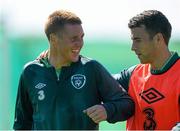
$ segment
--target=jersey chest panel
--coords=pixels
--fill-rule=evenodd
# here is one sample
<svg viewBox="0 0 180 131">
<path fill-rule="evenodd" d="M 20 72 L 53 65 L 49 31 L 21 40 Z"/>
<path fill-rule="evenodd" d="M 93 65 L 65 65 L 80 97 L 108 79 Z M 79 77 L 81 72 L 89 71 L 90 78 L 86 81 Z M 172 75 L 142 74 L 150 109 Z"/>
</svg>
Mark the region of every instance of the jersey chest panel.
<svg viewBox="0 0 180 131">
<path fill-rule="evenodd" d="M 150 72 L 150 68 L 148 65 L 138 66 L 134 71 L 132 75 L 130 80 L 129 93 L 131 97 L 135 100 L 136 105 L 135 116 L 131 118 L 128 122 L 129 129 L 139 129 L 144 130 L 144 129 L 148 130 L 161 129 L 171 129 L 175 124 L 177 122 L 180 120 L 180 110 L 178 102 L 179 101 L 180 93 L 180 70 L 177 68 L 180 67 L 180 62 L 178 61 L 175 65 L 166 72 L 162 74 L 158 75 L 152 75 Z"/>
</svg>

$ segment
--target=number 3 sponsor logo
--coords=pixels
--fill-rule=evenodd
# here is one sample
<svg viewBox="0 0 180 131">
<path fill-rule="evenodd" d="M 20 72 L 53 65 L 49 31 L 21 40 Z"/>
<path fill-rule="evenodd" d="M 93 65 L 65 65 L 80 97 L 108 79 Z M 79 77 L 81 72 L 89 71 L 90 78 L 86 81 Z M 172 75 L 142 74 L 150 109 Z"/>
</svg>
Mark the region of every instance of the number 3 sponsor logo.
<svg viewBox="0 0 180 131">
<path fill-rule="evenodd" d="M 39 83 L 34 87 L 40 91 L 37 92 L 38 96 L 38 100 L 42 101 L 43 99 L 44 101 L 45 95 L 44 90 L 42 90 L 45 86 L 46 88 L 46 84 L 44 83 L 40 83 L 42 82 Z"/>
<path fill-rule="evenodd" d="M 38 98 L 40 101 L 44 100 L 45 96 L 44 92 L 45 91 L 42 90 L 38 91 L 38 96 L 39 94 Z"/>
</svg>

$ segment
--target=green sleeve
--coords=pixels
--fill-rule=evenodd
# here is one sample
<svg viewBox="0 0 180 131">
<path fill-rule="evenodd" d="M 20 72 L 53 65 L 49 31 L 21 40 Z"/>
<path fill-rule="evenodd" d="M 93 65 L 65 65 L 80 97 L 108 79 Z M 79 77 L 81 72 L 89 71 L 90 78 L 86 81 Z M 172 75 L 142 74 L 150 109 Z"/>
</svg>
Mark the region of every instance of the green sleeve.
<svg viewBox="0 0 180 131">
<path fill-rule="evenodd" d="M 134 66 L 133 66 L 127 69 L 122 70 L 120 73 L 116 74 L 113 75 L 113 76 L 122 87 L 128 92 L 129 85 L 131 74 L 132 76 L 132 73 L 137 65 L 136 65 Z"/>
<path fill-rule="evenodd" d="M 98 86 L 99 93 L 103 102 L 103 106 L 105 107 L 107 114 L 107 121 L 111 123 L 114 123 L 118 121 L 122 121 L 126 120 L 133 115 L 134 111 L 134 104 L 133 100 L 129 97 L 127 93 L 118 83 L 112 76 L 102 65 L 97 62 L 95 62 L 94 65 L 95 74 L 97 83 L 97 88 Z"/>
<path fill-rule="evenodd" d="M 26 91 L 23 79 L 23 75 L 22 74 L 19 81 L 18 92 L 16 102 L 15 113 L 15 117 L 13 129 L 18 130 L 31 130 L 32 128 L 32 114 L 33 112 L 31 103 L 29 99 L 27 91 Z"/>
</svg>

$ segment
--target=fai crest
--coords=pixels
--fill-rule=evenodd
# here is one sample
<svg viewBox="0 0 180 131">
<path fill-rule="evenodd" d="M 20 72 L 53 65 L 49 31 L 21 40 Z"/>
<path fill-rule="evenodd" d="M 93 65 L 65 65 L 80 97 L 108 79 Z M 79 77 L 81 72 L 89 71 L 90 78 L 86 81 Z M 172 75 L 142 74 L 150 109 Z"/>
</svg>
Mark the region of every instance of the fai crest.
<svg viewBox="0 0 180 131">
<path fill-rule="evenodd" d="M 86 77 L 84 75 L 80 74 L 76 74 L 72 76 L 71 77 L 71 83 L 73 86 L 74 87 L 77 89 L 80 89 L 85 85 L 86 81 Z"/>
</svg>

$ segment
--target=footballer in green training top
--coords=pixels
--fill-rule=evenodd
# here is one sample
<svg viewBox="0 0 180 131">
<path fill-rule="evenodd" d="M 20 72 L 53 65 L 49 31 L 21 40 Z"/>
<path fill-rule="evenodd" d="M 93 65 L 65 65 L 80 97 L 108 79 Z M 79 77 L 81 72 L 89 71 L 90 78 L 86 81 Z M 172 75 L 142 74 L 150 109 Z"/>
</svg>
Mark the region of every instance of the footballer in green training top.
<svg viewBox="0 0 180 131">
<path fill-rule="evenodd" d="M 134 103 L 127 93 L 106 70 L 101 64 L 94 60 L 89 59 L 78 54 L 83 46 L 83 39 L 84 33 L 81 24 L 81 20 L 74 14 L 68 11 L 60 10 L 52 13 L 49 17 L 45 27 L 45 32 L 49 41 L 49 50 L 45 55 L 34 61 L 26 64 L 20 78 L 15 113 L 14 129 L 17 130 L 23 129 L 28 130 L 97 130 L 99 122 L 106 120 L 109 122 L 113 123 L 126 120 L 132 116 L 134 112 Z"/>
</svg>

